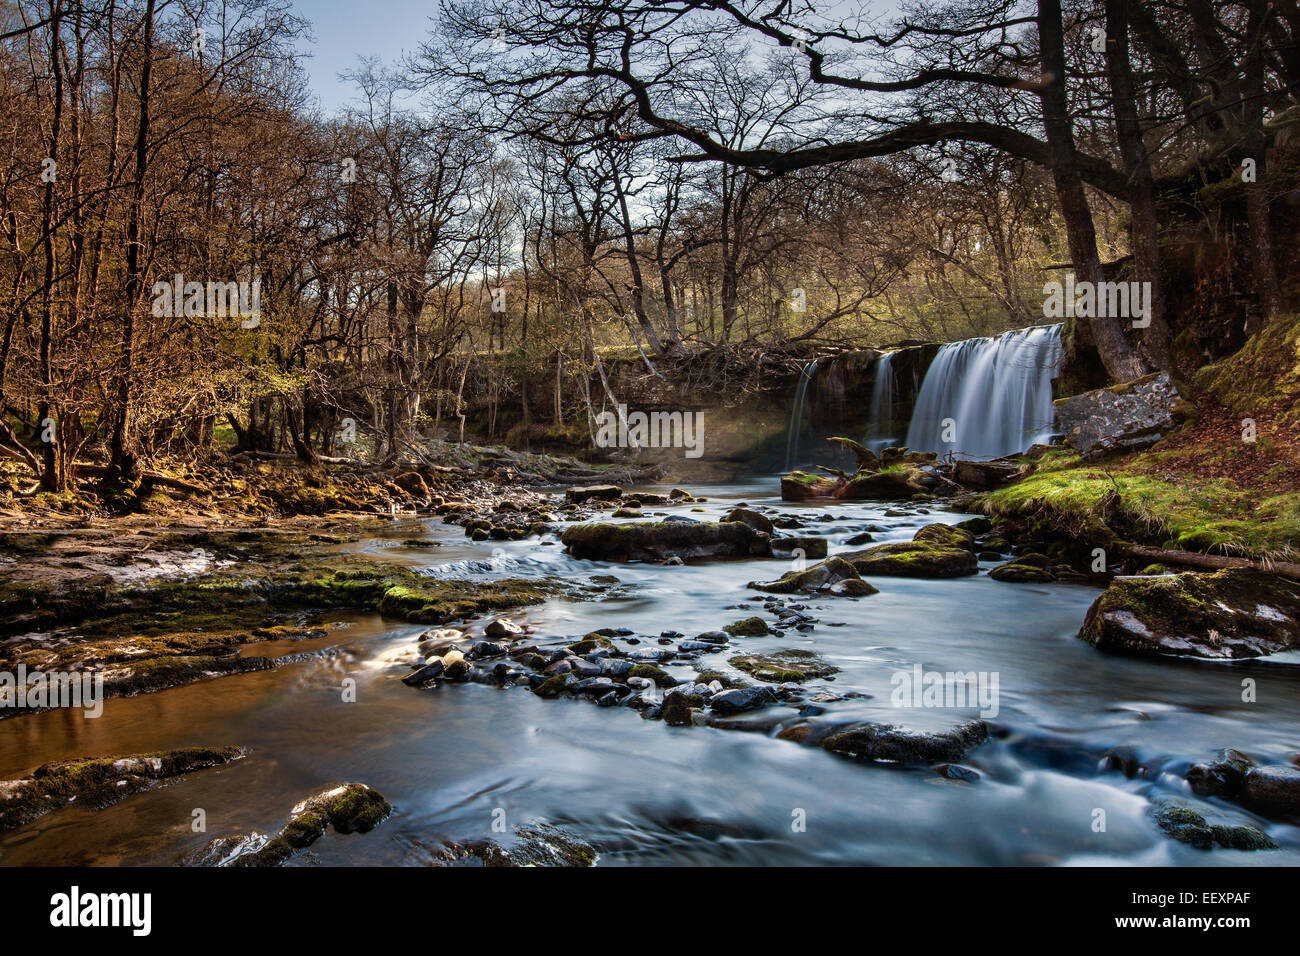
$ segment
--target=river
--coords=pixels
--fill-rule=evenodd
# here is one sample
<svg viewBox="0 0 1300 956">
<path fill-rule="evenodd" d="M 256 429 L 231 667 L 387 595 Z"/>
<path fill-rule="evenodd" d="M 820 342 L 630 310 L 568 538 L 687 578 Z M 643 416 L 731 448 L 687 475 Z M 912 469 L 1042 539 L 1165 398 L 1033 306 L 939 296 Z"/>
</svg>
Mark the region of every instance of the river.
<svg viewBox="0 0 1300 956">
<path fill-rule="evenodd" d="M 109 702 L 98 720 L 67 710 L 0 720 L 0 779 L 16 777 L 49 760 L 200 745 L 244 745 L 249 758 L 123 800 L 100 813 L 63 810 L 0 838 L 0 864 L 169 864 L 216 836 L 279 830 L 294 802 L 330 782 L 361 780 L 391 800 L 395 814 L 369 835 L 327 834 L 294 864 L 421 864 L 441 841 L 495 837 L 493 822 L 559 824 L 599 848 L 601 865 L 1300 864 L 1300 828 L 1254 819 L 1282 848 L 1269 851 L 1198 850 L 1162 835 L 1148 814 L 1152 791 L 1194 799 L 1177 771 L 1152 780 L 1098 772 L 1095 753 L 1124 744 L 1174 770 L 1231 746 L 1273 763 L 1300 749 L 1300 668 L 1281 662 L 1223 665 L 1138 660 L 1101 653 L 1074 637 L 1096 590 L 1082 585 L 1001 584 L 983 574 L 955 580 L 871 579 L 879 595 L 803 600 L 818 621 L 811 632 L 733 640 L 728 651 L 704 659 L 719 664 L 733 653 L 798 647 L 815 650 L 842 670 L 832 679 L 810 681 L 807 692 L 870 695 L 825 703 L 827 717 L 884 721 L 937 730 L 976 715 L 976 709 L 898 709 L 891 704 L 891 676 L 919 664 L 927 670 L 996 673 L 999 689 L 998 734 L 965 763 L 980 774 L 975 783 L 943 778 L 931 770 L 865 765 L 758 733 L 648 722 L 631 709 L 539 698 L 524 688 L 461 684 L 414 689 L 401 683 L 422 627 L 366 615 L 331 615 L 329 636 L 269 649 L 306 658 L 281 667 Z M 421 548 L 379 538 L 349 546 L 451 577 L 617 576 L 622 584 L 608 601 L 555 600 L 508 615 L 535 626 L 538 644 L 559 644 L 600 627 L 630 628 L 648 645 L 665 629 L 693 635 L 763 611 L 745 582 L 777 578 L 789 562 L 768 559 L 683 566 L 613 565 L 570 559 L 555 539 L 472 543 L 459 528 L 430 520 L 425 534 L 441 546 Z M 966 517 L 910 504 L 787 504 L 776 498 L 777 476 L 759 476 L 745 483 L 691 489 L 711 500 L 696 517 L 714 519 L 738 502 L 797 514 L 829 539 L 833 555 L 848 537 L 874 525 L 876 542 L 908 539 L 923 524 Z M 1258 702 L 1242 702 L 1242 677 L 1258 681 Z M 344 702 L 341 686 L 348 676 L 357 681 L 356 702 Z M 196 808 L 206 815 L 206 833 L 191 826 Z"/>
</svg>

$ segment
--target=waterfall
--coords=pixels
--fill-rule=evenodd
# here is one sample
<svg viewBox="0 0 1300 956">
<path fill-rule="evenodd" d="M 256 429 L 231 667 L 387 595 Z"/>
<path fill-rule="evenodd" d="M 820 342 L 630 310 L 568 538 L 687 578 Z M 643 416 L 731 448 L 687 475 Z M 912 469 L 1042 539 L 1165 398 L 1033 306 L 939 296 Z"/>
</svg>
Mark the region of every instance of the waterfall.
<svg viewBox="0 0 1300 956">
<path fill-rule="evenodd" d="M 785 471 L 789 472 L 793 467 L 799 451 L 799 441 L 807 390 L 810 383 L 816 371 L 817 361 L 815 360 L 806 364 L 803 369 L 797 387 L 790 425 L 787 434 L 787 445 Z"/>
<path fill-rule="evenodd" d="M 953 454 L 958 458 L 994 459 L 1022 451 L 1035 443 L 1048 441 L 1053 433 L 1054 415 L 1051 381 L 1058 374 L 1062 356 L 1060 325 L 1015 330 L 996 337 L 964 340 L 943 346 L 927 370 L 915 405 L 905 445 L 914 450 Z"/>
<path fill-rule="evenodd" d="M 896 385 L 892 363 L 893 353 L 885 353 L 875 362 L 875 377 L 872 394 L 869 429 L 865 446 L 878 453 L 885 448 L 895 445 L 893 411 L 896 392 Z"/>
</svg>

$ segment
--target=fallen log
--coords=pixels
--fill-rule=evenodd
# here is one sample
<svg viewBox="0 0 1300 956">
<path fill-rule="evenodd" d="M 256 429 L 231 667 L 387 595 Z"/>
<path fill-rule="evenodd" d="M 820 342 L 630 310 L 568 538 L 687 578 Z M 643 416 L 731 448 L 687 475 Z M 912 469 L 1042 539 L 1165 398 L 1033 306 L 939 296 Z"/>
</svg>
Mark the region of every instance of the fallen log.
<svg viewBox="0 0 1300 956">
<path fill-rule="evenodd" d="M 1252 568 L 1300 582 L 1300 564 L 1295 563 L 1206 554 L 1148 547 L 1118 541 L 1113 549 L 1123 557 L 1129 557 L 1157 563 L 1210 570 L 1221 570 L 1231 568 Z"/>
</svg>

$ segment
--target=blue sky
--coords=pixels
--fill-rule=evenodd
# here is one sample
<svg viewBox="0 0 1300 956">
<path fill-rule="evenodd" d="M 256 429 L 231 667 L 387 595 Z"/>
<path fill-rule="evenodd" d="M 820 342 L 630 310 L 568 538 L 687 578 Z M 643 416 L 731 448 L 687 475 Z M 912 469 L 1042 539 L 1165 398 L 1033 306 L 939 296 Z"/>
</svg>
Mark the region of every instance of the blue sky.
<svg viewBox="0 0 1300 956">
<path fill-rule="evenodd" d="M 303 43 L 302 52 L 311 56 L 303 62 L 321 106 L 327 112 L 333 112 L 355 96 L 353 87 L 336 79 L 338 72 L 355 68 L 360 57 L 378 57 L 386 64 L 394 64 L 404 51 L 414 51 L 430 32 L 432 24 L 430 18 L 437 13 L 436 0 L 377 0 L 369 4 L 355 0 L 295 0 L 293 5 L 296 12 L 311 22 L 315 43 Z"/>
<path fill-rule="evenodd" d="M 430 33 L 438 10 L 437 0 L 377 0 L 367 3 L 356 0 L 293 0 L 294 11 L 311 22 L 315 42 L 303 43 L 301 51 L 311 57 L 303 62 L 324 112 L 332 113 L 356 98 L 354 87 L 337 79 L 338 72 L 355 68 L 362 57 L 377 57 L 386 65 L 394 65 L 404 52 L 414 52 Z M 893 15 L 899 0 L 822 0 L 817 7 L 825 14 L 846 15 L 859 8 L 869 9 L 876 16 Z"/>
</svg>

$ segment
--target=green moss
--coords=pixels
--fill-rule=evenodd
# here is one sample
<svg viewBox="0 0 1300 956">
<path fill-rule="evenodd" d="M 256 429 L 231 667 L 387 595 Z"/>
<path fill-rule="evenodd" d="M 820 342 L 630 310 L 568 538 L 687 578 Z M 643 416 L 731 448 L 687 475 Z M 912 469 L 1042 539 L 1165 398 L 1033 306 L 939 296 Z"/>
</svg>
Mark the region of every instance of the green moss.
<svg viewBox="0 0 1300 956">
<path fill-rule="evenodd" d="M 360 783 L 349 783 L 309 798 L 296 808 L 290 820 L 279 833 L 256 851 L 244 854 L 229 862 L 234 867 L 262 867 L 277 866 L 287 861 L 295 851 L 308 847 L 321 837 L 330 825 L 340 834 L 369 832 L 390 815 L 392 807 L 380 793 Z M 218 845 L 224 845 L 229 841 L 213 841 Z"/>
<path fill-rule="evenodd" d="M 611 649 L 615 646 L 608 638 L 598 633 L 594 632 L 585 636 L 582 640 L 568 645 L 568 649 L 577 655 L 585 655 L 599 649 Z"/>
<path fill-rule="evenodd" d="M 1199 476 L 1192 480 L 1172 480 L 1161 467 L 1162 454 L 1154 450 L 1130 456 L 1109 469 L 1082 465 L 1076 455 L 1059 453 L 1044 456 L 1035 474 L 976 498 L 978 507 L 998 517 L 1042 520 L 1058 534 L 1105 548 L 1119 539 L 1161 547 L 1172 541 L 1177 548 L 1261 557 L 1300 557 L 1300 492 L 1275 494 L 1240 488 L 1228 480 Z"/>
<path fill-rule="evenodd" d="M 1278 404 L 1283 406 L 1282 421 L 1293 426 L 1300 425 L 1300 317 L 1292 314 L 1280 316 L 1248 340 L 1242 349 L 1227 359 L 1199 370 L 1193 380 L 1196 387 L 1209 392 L 1225 407 L 1248 416 L 1262 408 Z"/>
<path fill-rule="evenodd" d="M 534 689 L 536 695 L 545 699 L 553 699 L 561 696 L 565 693 L 570 681 L 568 674 L 551 677 Z"/>
<path fill-rule="evenodd" d="M 1224 816 L 1222 820 L 1208 819 L 1206 813 L 1182 801 L 1168 800 L 1154 807 L 1152 812 L 1158 826 L 1167 834 L 1177 840 L 1198 848 L 1207 850 L 1216 847 L 1244 850 L 1277 849 L 1278 845 L 1266 834 L 1251 824 Z"/>
<path fill-rule="evenodd" d="M 837 673 L 839 669 L 826 663 L 814 652 L 797 649 L 790 649 L 767 655 L 739 655 L 728 659 L 731 665 L 762 681 L 770 683 L 801 683 L 810 679 L 826 677 Z"/>
<path fill-rule="evenodd" d="M 114 804 L 127 796 L 150 788 L 159 780 L 227 763 L 244 756 L 244 749 L 235 747 L 208 748 L 196 747 L 129 755 L 121 757 L 82 758 L 42 765 L 28 777 L 0 788 L 0 832 L 14 829 L 70 804 L 87 809 L 101 809 Z"/>
<path fill-rule="evenodd" d="M 879 575 L 932 578 L 956 577 L 977 573 L 978 563 L 972 550 L 965 546 L 955 547 L 922 539 L 909 542 L 894 542 L 839 555 L 861 575 Z M 928 530 L 922 528 L 918 535 Z"/>
<path fill-rule="evenodd" d="M 653 680 L 657 687 L 664 688 L 675 686 L 678 682 L 662 668 L 652 664 L 641 663 L 636 665 L 628 672 L 628 676 Z"/>
<path fill-rule="evenodd" d="M 754 616 L 729 624 L 722 629 L 731 636 L 762 636 L 772 633 L 764 618 Z"/>
</svg>

